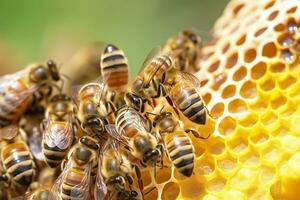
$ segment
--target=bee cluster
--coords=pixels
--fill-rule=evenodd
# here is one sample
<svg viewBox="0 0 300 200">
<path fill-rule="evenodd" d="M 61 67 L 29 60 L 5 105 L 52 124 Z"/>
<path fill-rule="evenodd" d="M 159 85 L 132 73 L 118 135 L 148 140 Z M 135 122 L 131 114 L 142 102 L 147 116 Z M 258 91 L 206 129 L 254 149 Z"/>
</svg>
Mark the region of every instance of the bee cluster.
<svg viewBox="0 0 300 200">
<path fill-rule="evenodd" d="M 169 39 L 163 47 L 150 53 L 137 76 L 133 81 L 129 83 L 128 61 L 123 51 L 108 43 L 101 54 L 99 71 L 102 75 L 95 80 L 89 80 L 81 85 L 73 85 L 70 95 L 64 91 L 64 81 L 75 82 L 74 77 L 68 77 L 58 70 L 56 63 L 50 59 L 46 64 L 32 65 L 18 72 L 0 77 L 0 189 L 0 199 L 9 199 L 13 198 L 28 199 L 119 199 L 127 200 L 142 199 L 152 190 L 145 191 L 141 170 L 146 168 L 155 172 L 173 166 L 177 172 L 188 178 L 193 175 L 195 152 L 193 144 L 188 134 L 192 134 L 195 138 L 202 139 L 208 138 L 209 134 L 200 132 L 193 127 L 204 126 L 209 115 L 199 92 L 200 82 L 196 77 L 189 72 L 197 68 L 196 64 L 199 54 L 201 40 L 198 35 L 191 31 L 183 31 L 178 35 Z M 184 124 L 182 119 L 189 122 Z"/>
</svg>

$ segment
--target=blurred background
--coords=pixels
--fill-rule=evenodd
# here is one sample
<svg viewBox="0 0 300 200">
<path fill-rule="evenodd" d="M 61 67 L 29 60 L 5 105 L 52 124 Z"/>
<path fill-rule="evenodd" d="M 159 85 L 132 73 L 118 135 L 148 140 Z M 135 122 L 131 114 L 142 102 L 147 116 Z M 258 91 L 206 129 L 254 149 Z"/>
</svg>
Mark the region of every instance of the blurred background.
<svg viewBox="0 0 300 200">
<path fill-rule="evenodd" d="M 183 29 L 192 28 L 198 31 L 204 40 L 209 39 L 209 35 L 215 20 L 219 17 L 229 0 L 152 0 L 148 1 L 136 0 L 127 0 L 123 1 L 109 0 L 88 0 L 84 1 L 64 0 L 46 0 L 8 1 L 0 0 L 0 70 L 2 74 L 19 69 L 30 63 L 37 62 L 43 62 L 50 58 L 54 58 L 62 66 L 67 63 L 78 49 L 95 41 L 101 41 L 115 44 L 124 50 L 128 58 L 132 77 L 136 74 L 148 53 L 152 48 L 165 42 L 167 38 L 176 34 Z"/>
</svg>

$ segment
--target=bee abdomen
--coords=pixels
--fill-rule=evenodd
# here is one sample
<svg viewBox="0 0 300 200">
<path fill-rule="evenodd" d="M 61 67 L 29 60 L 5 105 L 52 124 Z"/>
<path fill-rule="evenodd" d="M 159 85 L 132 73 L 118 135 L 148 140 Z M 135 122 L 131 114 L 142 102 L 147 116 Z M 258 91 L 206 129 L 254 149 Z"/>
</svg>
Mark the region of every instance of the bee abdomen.
<svg viewBox="0 0 300 200">
<path fill-rule="evenodd" d="M 180 134 L 173 137 L 171 137 L 167 142 L 166 140 L 168 154 L 172 162 L 177 170 L 184 175 L 188 177 L 190 177 L 193 171 L 194 165 L 194 148 L 189 138 L 184 134 Z"/>
<path fill-rule="evenodd" d="M 195 89 L 191 88 L 185 88 L 179 95 L 178 99 L 175 100 L 175 103 L 181 112 L 189 119 L 193 122 L 197 123 L 198 124 L 205 124 L 206 120 L 206 111 L 202 100 L 200 95 L 199 95 Z"/>
<path fill-rule="evenodd" d="M 34 168 L 34 164 L 28 148 L 25 143 L 15 143 L 9 145 L 4 148 L 2 155 L 4 166 L 7 172 L 12 178 L 15 182 L 21 185 L 27 186 L 31 184 L 35 172 Z"/>
<path fill-rule="evenodd" d="M 101 57 L 101 72 L 104 78 L 107 78 L 106 82 L 109 88 L 115 88 L 122 87 L 126 85 L 127 85 L 129 76 L 128 73 L 128 64 L 127 59 L 124 54 L 124 52 L 113 45 L 107 45 L 107 46 L 104 52 Z"/>
<path fill-rule="evenodd" d="M 61 196 L 63 200 L 67 200 L 71 199 L 78 200 L 84 199 L 85 192 L 83 189 L 83 188 L 78 187 L 82 181 L 85 177 L 85 173 L 79 169 L 77 169 L 71 168 L 67 173 L 64 179 L 62 186 Z"/>
<path fill-rule="evenodd" d="M 49 147 L 45 142 L 43 145 L 43 151 L 45 158 L 46 163 L 51 167 L 54 168 L 60 165 L 60 164 L 65 157 L 68 149 L 63 149 L 65 150 L 60 149 L 57 147 Z"/>
</svg>

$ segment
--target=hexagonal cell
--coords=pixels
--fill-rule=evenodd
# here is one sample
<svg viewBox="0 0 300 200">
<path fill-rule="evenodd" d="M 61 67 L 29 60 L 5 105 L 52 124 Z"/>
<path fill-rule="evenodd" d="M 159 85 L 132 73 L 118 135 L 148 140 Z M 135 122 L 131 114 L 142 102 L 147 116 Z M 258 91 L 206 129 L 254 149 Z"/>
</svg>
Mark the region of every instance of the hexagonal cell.
<svg viewBox="0 0 300 200">
<path fill-rule="evenodd" d="M 253 131 L 252 130 L 249 138 L 249 142 L 253 144 L 254 146 L 261 145 L 265 144 L 268 140 L 269 138 L 269 131 L 265 129 L 262 127 L 257 127 L 259 128 L 255 128 Z"/>
<path fill-rule="evenodd" d="M 278 32 L 281 32 L 285 30 L 285 25 L 281 23 L 278 23 L 275 27 L 274 25 L 274 30 Z"/>
<path fill-rule="evenodd" d="M 158 198 L 158 190 L 155 186 L 155 188 L 153 187 L 151 188 L 150 188 L 146 190 L 143 191 L 144 195 L 144 199 L 147 200 L 159 199 Z"/>
<path fill-rule="evenodd" d="M 258 173 L 254 170 L 246 168 L 241 168 L 237 174 L 230 180 L 230 186 L 239 190 L 243 191 L 251 189 L 257 187 L 257 185 Z"/>
<path fill-rule="evenodd" d="M 223 90 L 222 94 L 222 98 L 225 98 L 226 99 L 234 96 L 236 91 L 236 86 L 234 85 L 230 85 L 226 86 Z"/>
<path fill-rule="evenodd" d="M 291 34 L 286 32 L 278 36 L 277 40 L 279 44 L 283 47 L 288 47 L 292 46 L 295 42 Z"/>
<path fill-rule="evenodd" d="M 268 126 L 274 124 L 272 123 L 276 123 L 278 118 L 277 114 L 275 114 L 275 113 L 271 111 L 268 111 L 261 116 L 261 121 L 264 125 Z"/>
<path fill-rule="evenodd" d="M 282 50 L 281 53 L 281 57 L 284 62 L 288 64 L 291 64 L 295 62 L 297 57 L 297 56 L 288 49 L 284 49 L 286 50 Z"/>
<path fill-rule="evenodd" d="M 207 154 L 205 154 L 202 156 L 196 161 L 195 166 L 194 172 L 201 175 L 208 175 L 212 174 L 215 170 L 215 162 L 213 157 Z"/>
<path fill-rule="evenodd" d="M 257 101 L 255 103 L 250 105 L 250 108 L 258 112 L 262 112 L 268 108 L 268 102 L 260 99 L 257 99 Z"/>
<path fill-rule="evenodd" d="M 243 126 L 249 128 L 247 127 L 251 127 L 253 126 L 257 123 L 258 119 L 258 118 L 257 114 L 253 113 L 250 113 L 246 115 L 239 120 L 239 124 Z"/>
<path fill-rule="evenodd" d="M 151 184 L 152 182 L 151 175 L 149 171 L 150 170 L 143 170 L 141 174 L 142 174 L 142 178 L 144 186 L 147 186 Z"/>
<path fill-rule="evenodd" d="M 242 66 L 236 71 L 235 72 L 233 75 L 233 80 L 235 81 L 239 81 L 243 79 L 247 74 L 247 69 L 243 66 Z"/>
<path fill-rule="evenodd" d="M 274 0 L 270 0 L 272 1 L 269 1 L 265 4 L 264 9 L 266 10 L 270 8 L 274 5 L 276 1 Z"/>
<path fill-rule="evenodd" d="M 256 58 L 257 54 L 256 49 L 249 49 L 245 51 L 244 57 L 244 61 L 248 63 L 250 63 Z"/>
<path fill-rule="evenodd" d="M 260 156 L 258 152 L 257 152 L 252 148 L 250 148 L 247 153 L 246 153 L 239 157 L 239 162 L 246 166 L 251 167 L 258 167 L 260 164 Z"/>
<path fill-rule="evenodd" d="M 273 182 L 276 177 L 276 169 L 272 167 L 268 166 L 262 165 L 259 170 L 260 172 L 259 174 L 260 182 L 266 184 L 266 185 L 272 182 Z"/>
<path fill-rule="evenodd" d="M 224 173 L 228 173 L 234 171 L 236 168 L 238 164 L 237 163 L 237 159 L 234 157 L 228 154 L 226 156 L 222 157 L 223 158 L 217 160 L 217 165 L 220 170 Z"/>
<path fill-rule="evenodd" d="M 292 7 L 289 9 L 287 11 L 288 14 L 295 13 L 298 7 L 297 6 L 293 6 L 295 7 Z"/>
<path fill-rule="evenodd" d="M 273 79 L 267 78 L 269 79 L 264 80 L 259 83 L 261 89 L 265 91 L 270 91 L 274 89 L 275 85 L 275 83 Z"/>
<path fill-rule="evenodd" d="M 214 77 L 214 83 L 212 87 L 214 90 L 218 90 L 221 85 L 226 81 L 227 77 L 226 73 L 221 73 L 217 75 Z"/>
<path fill-rule="evenodd" d="M 217 70 L 220 65 L 220 60 L 218 60 L 214 62 L 208 67 L 208 71 L 210 72 L 213 72 Z"/>
<path fill-rule="evenodd" d="M 287 117 L 293 114 L 297 111 L 298 107 L 298 106 L 293 103 L 294 102 L 288 101 L 287 104 L 285 104 L 283 108 L 280 112 L 281 116 L 283 117 Z"/>
<path fill-rule="evenodd" d="M 247 139 L 244 138 L 240 136 L 235 136 L 237 137 L 231 138 L 227 141 L 227 145 L 233 153 L 238 154 L 238 155 L 241 154 L 246 151 L 248 147 L 248 143 Z"/>
<path fill-rule="evenodd" d="M 223 47 L 222 49 L 222 53 L 225 54 L 228 50 L 230 47 L 230 43 L 227 42 Z"/>
<path fill-rule="evenodd" d="M 251 77 L 254 79 L 258 79 L 262 77 L 266 72 L 267 66 L 267 64 L 263 62 L 258 62 L 258 63 L 254 65 L 251 69 Z"/>
<path fill-rule="evenodd" d="M 269 15 L 267 19 L 270 21 L 274 20 L 277 16 L 278 16 L 279 12 L 280 11 L 276 10 L 271 13 Z"/>
<path fill-rule="evenodd" d="M 210 114 L 211 114 L 213 118 L 218 118 L 222 116 L 224 112 L 224 103 L 220 102 L 220 103 L 215 104 L 212 108 L 210 112 Z"/>
<path fill-rule="evenodd" d="M 272 132 L 271 130 L 271 135 L 274 137 L 282 137 L 286 135 L 290 134 L 290 129 L 284 125 L 282 124 L 276 125 L 279 127 L 276 127 Z"/>
<path fill-rule="evenodd" d="M 296 83 L 297 79 L 290 75 L 289 75 L 285 77 L 282 77 L 278 82 L 278 86 L 279 84 L 280 89 L 287 89 L 291 86 Z"/>
<path fill-rule="evenodd" d="M 210 192 L 215 193 L 221 192 L 225 187 L 226 185 L 227 180 L 225 178 L 221 177 L 216 177 L 214 178 L 207 183 L 207 188 Z"/>
<path fill-rule="evenodd" d="M 244 34 L 236 41 L 236 45 L 239 46 L 243 44 L 244 44 L 244 43 L 246 40 L 247 35 L 245 34 Z"/>
<path fill-rule="evenodd" d="M 290 18 L 289 20 L 288 18 L 287 25 L 287 29 L 290 33 L 294 34 L 295 33 L 299 30 L 299 26 L 295 19 L 294 18 Z"/>
<path fill-rule="evenodd" d="M 218 132 L 219 131 L 221 135 L 227 136 L 232 134 L 234 131 L 236 127 L 236 123 L 235 119 L 234 119 L 231 117 L 225 117 L 220 123 L 218 128 Z"/>
<path fill-rule="evenodd" d="M 264 147 L 262 151 L 262 155 L 261 156 L 263 160 L 270 164 L 276 165 L 276 163 L 277 163 L 281 160 L 281 156 L 282 152 L 280 149 L 280 143 L 276 142 L 272 142 L 271 144 Z"/>
<path fill-rule="evenodd" d="M 225 65 L 226 68 L 231 68 L 236 65 L 238 58 L 238 53 L 234 52 L 236 53 L 231 54 L 228 58 Z"/>
<path fill-rule="evenodd" d="M 209 153 L 213 154 L 218 155 L 223 153 L 225 149 L 224 139 L 223 139 L 219 137 L 210 137 L 206 142 L 207 145 L 207 149 Z"/>
<path fill-rule="evenodd" d="M 162 193 L 162 199 L 165 200 L 173 200 L 177 198 L 179 196 L 180 192 L 180 188 L 178 184 L 179 183 L 172 182 L 168 182 L 164 187 Z"/>
<path fill-rule="evenodd" d="M 270 42 L 266 44 L 263 47 L 262 52 L 262 56 L 264 56 L 270 58 L 275 57 L 277 53 L 277 49 L 275 44 L 272 42 Z"/>
<path fill-rule="evenodd" d="M 194 176 L 193 176 L 189 178 L 188 181 L 181 182 L 180 189 L 181 187 L 181 195 L 188 199 L 203 199 L 200 197 L 203 197 L 206 193 L 203 183 L 198 179 Z"/>
<path fill-rule="evenodd" d="M 258 37 L 264 33 L 268 28 L 269 27 L 263 27 L 261 28 L 254 33 L 254 36 L 257 37 Z"/>
<path fill-rule="evenodd" d="M 244 82 L 242 86 L 240 91 L 240 95 L 245 98 L 255 98 L 257 96 L 257 92 L 256 85 L 251 81 L 247 81 L 245 82 Z"/>
<path fill-rule="evenodd" d="M 273 63 L 270 67 L 270 71 L 274 73 L 280 73 L 285 71 L 285 64 L 281 62 L 275 62 L 277 63 Z"/>
<path fill-rule="evenodd" d="M 165 183 L 166 182 L 170 179 L 172 174 L 172 170 L 171 167 L 166 167 L 162 168 L 158 167 L 156 170 L 156 175 L 155 180 L 157 184 Z M 171 166 L 171 163 L 170 164 Z"/>
<path fill-rule="evenodd" d="M 209 93 L 207 93 L 202 96 L 202 97 L 206 105 L 209 104 L 209 103 L 211 99 L 211 94 Z"/>
<path fill-rule="evenodd" d="M 234 16 L 236 16 L 241 10 L 245 5 L 246 4 L 239 4 L 235 6 L 232 11 L 233 11 Z"/>
<path fill-rule="evenodd" d="M 228 108 L 229 112 L 234 113 L 246 112 L 247 110 L 247 104 L 241 99 L 236 99 L 232 101 L 229 104 Z"/>
<path fill-rule="evenodd" d="M 282 94 L 280 95 L 275 97 L 271 99 L 271 103 L 270 103 L 272 108 L 275 109 L 277 109 L 285 104 L 287 101 L 286 97 Z"/>
<path fill-rule="evenodd" d="M 231 189 L 229 190 L 224 191 L 224 194 L 223 192 L 222 197 L 224 197 L 224 200 L 227 199 L 225 200 L 229 199 L 240 200 L 245 200 L 247 199 L 246 194 L 245 194 L 240 191 Z"/>
</svg>

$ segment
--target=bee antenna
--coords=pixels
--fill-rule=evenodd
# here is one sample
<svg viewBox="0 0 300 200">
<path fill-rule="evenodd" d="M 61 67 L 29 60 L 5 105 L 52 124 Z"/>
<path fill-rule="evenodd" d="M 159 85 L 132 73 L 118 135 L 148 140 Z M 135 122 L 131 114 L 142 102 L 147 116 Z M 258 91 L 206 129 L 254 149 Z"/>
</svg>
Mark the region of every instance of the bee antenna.
<svg viewBox="0 0 300 200">
<path fill-rule="evenodd" d="M 165 107 L 165 106 L 164 104 L 161 108 L 159 113 L 161 114 L 163 110 Z"/>
</svg>

